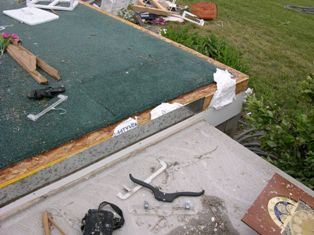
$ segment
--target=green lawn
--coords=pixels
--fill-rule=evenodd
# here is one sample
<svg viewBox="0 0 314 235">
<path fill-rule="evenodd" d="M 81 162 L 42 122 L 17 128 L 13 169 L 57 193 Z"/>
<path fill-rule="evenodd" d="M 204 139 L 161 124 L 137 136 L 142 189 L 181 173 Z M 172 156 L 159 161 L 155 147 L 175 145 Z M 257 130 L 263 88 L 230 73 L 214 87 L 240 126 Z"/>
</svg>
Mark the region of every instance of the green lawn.
<svg viewBox="0 0 314 235">
<path fill-rule="evenodd" d="M 203 27 L 189 25 L 190 30 L 204 35 L 212 32 L 217 35 L 224 38 L 232 46 L 236 48 L 243 53 L 243 58 L 249 66 L 250 84 L 254 89 L 257 95 L 271 100 L 283 106 L 288 109 L 294 109 L 297 104 L 297 100 L 294 94 L 296 82 L 304 79 L 310 73 L 314 73 L 314 15 L 308 14 L 303 14 L 285 9 L 284 6 L 294 2 L 282 0 L 217 0 L 214 2 L 218 5 L 219 15 L 218 20 L 209 22 Z M 314 0 L 297 0 L 294 4 L 314 7 Z M 191 4 L 200 0 L 179 0 L 180 4 Z"/>
</svg>

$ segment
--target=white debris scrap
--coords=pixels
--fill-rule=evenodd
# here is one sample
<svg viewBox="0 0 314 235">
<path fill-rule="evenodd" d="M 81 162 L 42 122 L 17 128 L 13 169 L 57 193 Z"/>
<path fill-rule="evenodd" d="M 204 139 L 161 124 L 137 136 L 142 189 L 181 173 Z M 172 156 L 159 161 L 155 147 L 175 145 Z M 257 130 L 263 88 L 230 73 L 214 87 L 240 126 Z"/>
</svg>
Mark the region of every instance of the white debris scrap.
<svg viewBox="0 0 314 235">
<path fill-rule="evenodd" d="M 214 81 L 216 82 L 217 86 L 217 90 L 214 95 L 210 106 L 216 109 L 220 109 L 225 106 L 233 102 L 234 98 L 235 98 L 236 80 L 232 78 L 234 76 L 226 70 L 222 70 L 217 68 L 216 73 L 214 73 Z"/>
<path fill-rule="evenodd" d="M 138 124 L 136 119 L 130 118 L 128 118 L 128 119 L 122 122 L 114 129 L 114 133 L 113 136 L 117 136 L 126 132 L 137 127 Z"/>
<path fill-rule="evenodd" d="M 167 103 L 163 103 L 159 105 L 152 110 L 151 109 L 150 115 L 151 113 L 151 120 L 155 119 L 163 115 L 179 108 L 183 106 L 182 104 L 176 103 L 171 103 L 173 104 Z"/>
</svg>

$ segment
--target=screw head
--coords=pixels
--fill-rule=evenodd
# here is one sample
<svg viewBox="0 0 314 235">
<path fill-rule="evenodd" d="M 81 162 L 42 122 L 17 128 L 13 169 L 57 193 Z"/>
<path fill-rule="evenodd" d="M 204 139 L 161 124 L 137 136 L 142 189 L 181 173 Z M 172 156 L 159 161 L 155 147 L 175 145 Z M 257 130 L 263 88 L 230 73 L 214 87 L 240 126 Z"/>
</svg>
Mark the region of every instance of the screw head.
<svg viewBox="0 0 314 235">
<path fill-rule="evenodd" d="M 184 205 L 184 207 L 186 210 L 190 210 L 192 206 L 192 203 L 190 201 L 186 201 Z"/>
<path fill-rule="evenodd" d="M 145 210 L 149 209 L 149 203 L 146 201 L 144 201 L 144 208 Z"/>
</svg>

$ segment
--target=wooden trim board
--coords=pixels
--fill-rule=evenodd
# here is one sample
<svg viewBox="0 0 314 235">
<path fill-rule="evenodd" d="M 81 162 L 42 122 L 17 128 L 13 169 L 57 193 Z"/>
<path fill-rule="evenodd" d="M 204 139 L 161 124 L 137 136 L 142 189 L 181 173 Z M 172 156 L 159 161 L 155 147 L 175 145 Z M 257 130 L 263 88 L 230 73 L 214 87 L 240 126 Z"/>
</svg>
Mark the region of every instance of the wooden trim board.
<svg viewBox="0 0 314 235">
<path fill-rule="evenodd" d="M 77 139 L 73 140 L 42 154 L 21 161 L 6 168 L 0 169 L 0 188 L 3 188 L 20 180 L 37 173 L 42 170 L 52 166 L 74 155 L 108 140 L 112 137 L 114 128 L 121 122 L 119 122 L 106 127 L 89 133 Z M 248 86 L 248 76 L 234 69 L 191 49 L 150 31 L 123 19 L 108 13 L 100 9 L 83 2 L 79 2 L 82 4 L 117 20 L 141 31 L 149 34 L 172 45 L 198 57 L 222 69 L 227 69 L 235 76 L 236 82 L 236 95 L 246 90 Z M 207 108 L 216 90 L 216 84 L 211 84 L 197 89 L 189 93 L 180 96 L 170 102 L 170 103 L 175 102 L 185 105 L 204 98 L 203 110 Z M 137 114 L 139 125 L 142 125 L 150 121 L 150 109 L 143 112 L 138 114 Z"/>
<path fill-rule="evenodd" d="M 150 13 L 159 15 L 164 16 L 178 16 L 179 18 L 179 15 L 174 14 L 174 13 L 167 10 L 154 8 L 150 7 L 143 6 L 139 5 L 131 5 L 130 8 L 135 11 L 138 12 L 148 12 Z"/>
<path fill-rule="evenodd" d="M 151 1 L 153 4 L 154 5 L 158 8 L 162 10 L 167 11 L 167 8 L 160 4 L 158 0 L 151 0 Z"/>
<path fill-rule="evenodd" d="M 31 53 L 28 51 L 21 49 L 23 48 L 12 44 L 7 47 L 7 51 L 10 56 L 26 71 L 32 76 L 37 83 L 42 84 L 48 84 L 48 80 L 43 76 L 36 70 L 37 64 L 36 66 L 37 62 L 36 56 Z"/>
</svg>

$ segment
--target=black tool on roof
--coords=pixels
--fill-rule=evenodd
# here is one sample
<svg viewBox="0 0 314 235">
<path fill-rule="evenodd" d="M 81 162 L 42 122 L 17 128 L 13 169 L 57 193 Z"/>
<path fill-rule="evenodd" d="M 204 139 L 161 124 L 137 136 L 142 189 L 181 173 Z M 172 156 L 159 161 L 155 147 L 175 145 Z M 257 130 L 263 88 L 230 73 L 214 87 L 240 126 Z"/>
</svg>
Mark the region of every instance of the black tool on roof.
<svg viewBox="0 0 314 235">
<path fill-rule="evenodd" d="M 81 229 L 84 235 L 110 235 L 114 232 L 112 231 L 121 228 L 124 224 L 124 219 L 122 210 L 114 204 L 105 201 L 100 204 L 98 209 L 89 209 L 88 212 L 82 220 L 82 224 Z"/>
<path fill-rule="evenodd" d="M 65 87 L 62 86 L 54 88 L 50 87 L 49 87 L 42 89 L 37 89 L 32 91 L 28 94 L 28 98 L 31 99 L 39 100 L 45 98 L 52 98 L 56 96 L 61 93 L 65 92 Z"/>
<path fill-rule="evenodd" d="M 161 192 L 158 188 L 154 187 L 151 185 L 133 177 L 130 173 L 129 175 L 130 179 L 135 183 L 136 183 L 151 190 L 153 192 L 155 199 L 159 200 L 157 201 L 168 202 L 173 202 L 177 197 L 184 196 L 192 196 L 194 197 L 203 195 L 205 191 L 203 190 L 200 192 L 185 192 L 167 193 Z"/>
</svg>

